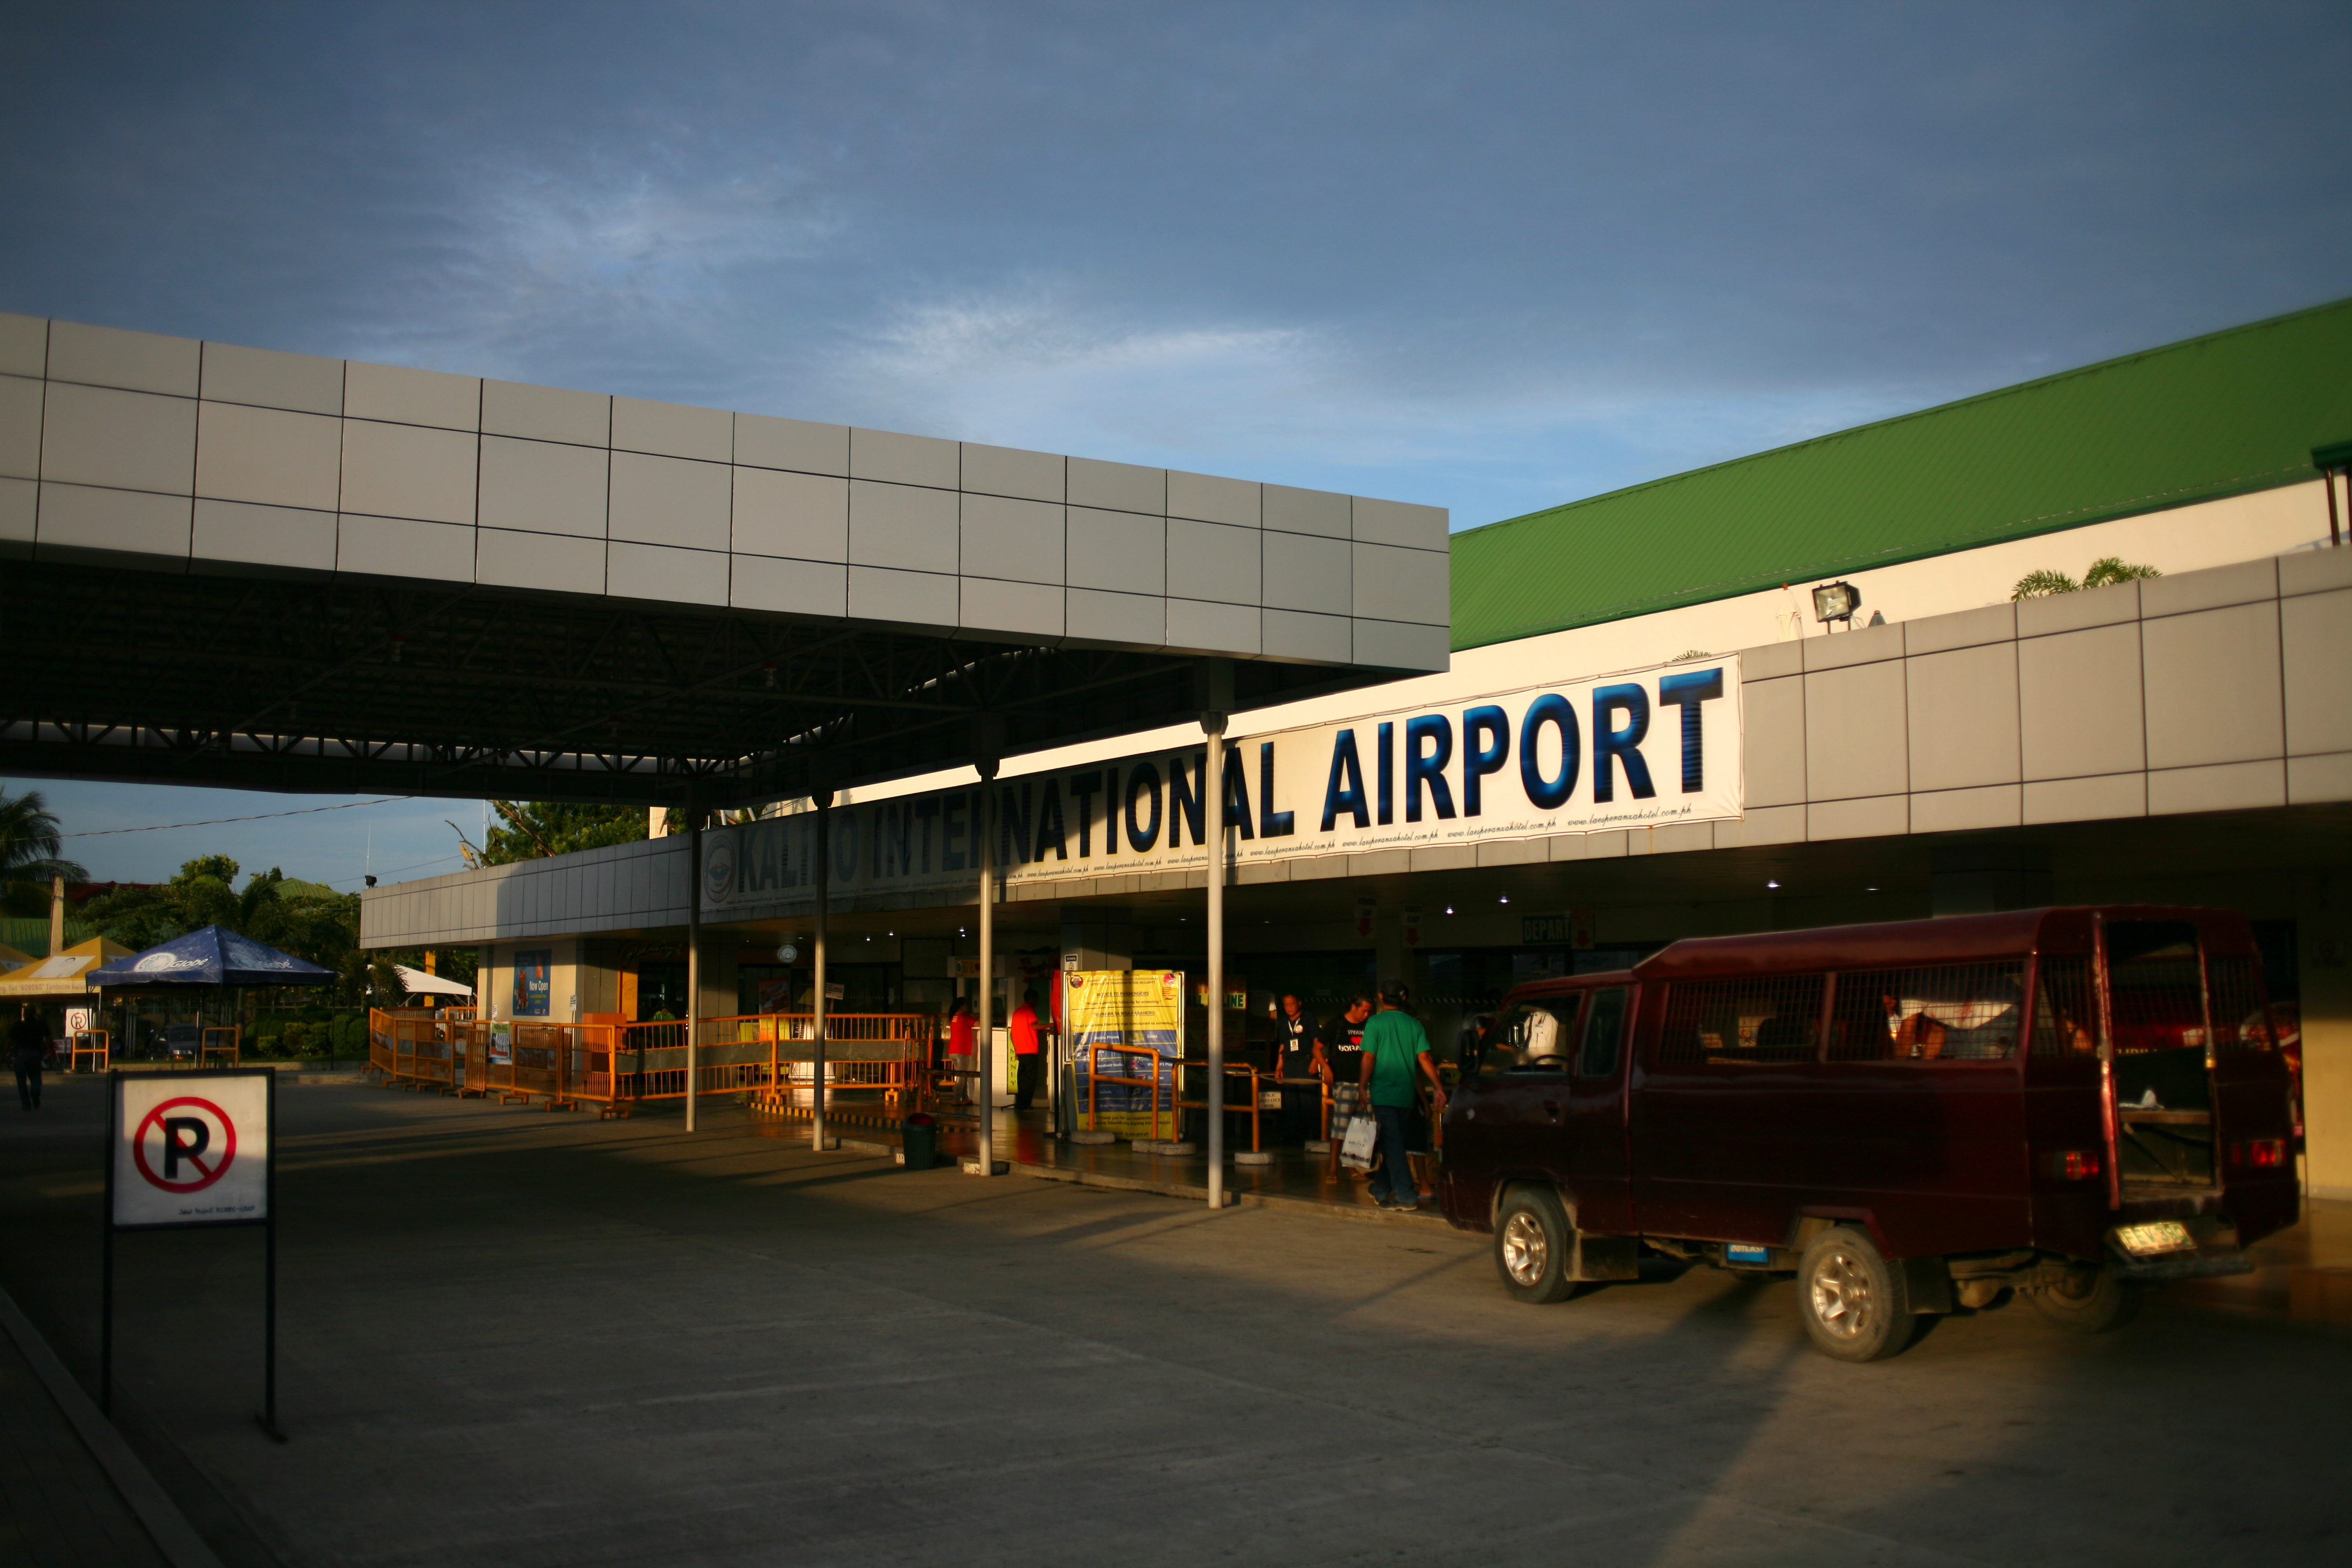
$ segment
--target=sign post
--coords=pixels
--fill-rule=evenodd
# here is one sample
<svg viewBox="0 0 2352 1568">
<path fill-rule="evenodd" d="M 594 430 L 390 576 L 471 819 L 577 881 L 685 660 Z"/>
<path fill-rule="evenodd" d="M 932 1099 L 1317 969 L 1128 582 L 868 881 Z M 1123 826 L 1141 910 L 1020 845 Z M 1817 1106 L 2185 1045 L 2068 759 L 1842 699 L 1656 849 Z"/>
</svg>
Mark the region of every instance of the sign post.
<svg viewBox="0 0 2352 1568">
<path fill-rule="evenodd" d="M 258 1422 L 274 1440 L 285 1442 L 275 1411 L 275 1072 L 268 1068 L 224 1068 L 160 1073 L 110 1072 L 101 1293 L 100 1409 L 110 1413 L 113 1352 L 114 1237 L 118 1231 L 257 1225 L 264 1228 L 264 1401 Z"/>
</svg>

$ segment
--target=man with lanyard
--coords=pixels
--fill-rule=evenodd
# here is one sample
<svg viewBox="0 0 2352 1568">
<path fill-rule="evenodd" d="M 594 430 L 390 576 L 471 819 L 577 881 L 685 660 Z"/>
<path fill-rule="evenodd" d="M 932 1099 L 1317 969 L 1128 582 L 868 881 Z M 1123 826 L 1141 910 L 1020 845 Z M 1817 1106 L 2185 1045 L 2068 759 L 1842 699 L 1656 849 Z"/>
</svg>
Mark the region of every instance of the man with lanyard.
<svg viewBox="0 0 2352 1568">
<path fill-rule="evenodd" d="M 1274 1068 L 1280 1086 L 1284 1133 L 1286 1139 L 1301 1142 L 1317 1139 L 1320 1131 L 1320 1094 L 1315 1083 L 1320 1077 L 1315 1067 L 1316 1040 L 1312 1017 L 1305 1013 L 1300 998 L 1293 993 L 1282 995 L 1275 1020 Z"/>
<path fill-rule="evenodd" d="M 1008 1021 L 1008 1030 L 1016 1065 L 1015 1111 L 1028 1111 L 1041 1077 L 1040 1019 L 1034 988 L 1024 990 L 1022 1003 Z"/>
<path fill-rule="evenodd" d="M 1363 1030 L 1360 1081 L 1377 1123 L 1384 1164 L 1372 1177 L 1371 1194 L 1381 1208 L 1418 1209 L 1418 1194 L 1407 1149 L 1407 1122 L 1417 1114 L 1418 1080 L 1425 1076 L 1431 1087 L 1438 1113 L 1443 1114 L 1446 1100 L 1427 1035 L 1418 1021 L 1403 1010 L 1405 995 L 1402 984 L 1391 979 L 1381 984 L 1379 1012 Z"/>
</svg>

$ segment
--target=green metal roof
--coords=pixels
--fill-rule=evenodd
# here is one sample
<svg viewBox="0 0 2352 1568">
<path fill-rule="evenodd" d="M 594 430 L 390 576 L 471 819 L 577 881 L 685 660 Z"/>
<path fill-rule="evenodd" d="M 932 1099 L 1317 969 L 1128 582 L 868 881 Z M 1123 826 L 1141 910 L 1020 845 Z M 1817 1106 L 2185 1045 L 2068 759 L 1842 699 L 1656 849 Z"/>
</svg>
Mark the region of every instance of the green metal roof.
<svg viewBox="0 0 2352 1568">
<path fill-rule="evenodd" d="M 1747 458 L 1460 532 L 1452 539 L 1453 647 L 1461 650 L 2316 479 L 2313 450 L 2352 438 L 2352 299 L 2110 361 Z"/>
</svg>

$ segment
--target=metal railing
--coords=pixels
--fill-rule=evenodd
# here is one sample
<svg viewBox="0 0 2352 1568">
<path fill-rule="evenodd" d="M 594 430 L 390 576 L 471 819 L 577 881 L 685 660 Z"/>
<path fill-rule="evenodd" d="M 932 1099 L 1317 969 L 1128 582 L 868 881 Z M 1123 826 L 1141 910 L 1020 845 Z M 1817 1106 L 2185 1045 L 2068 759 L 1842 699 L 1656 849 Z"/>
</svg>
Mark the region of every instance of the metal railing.
<svg viewBox="0 0 2352 1568">
<path fill-rule="evenodd" d="M 66 1068 L 69 1072 L 107 1072 L 110 1067 L 110 1032 L 106 1030 L 79 1030 L 69 1036 Z"/>
</svg>

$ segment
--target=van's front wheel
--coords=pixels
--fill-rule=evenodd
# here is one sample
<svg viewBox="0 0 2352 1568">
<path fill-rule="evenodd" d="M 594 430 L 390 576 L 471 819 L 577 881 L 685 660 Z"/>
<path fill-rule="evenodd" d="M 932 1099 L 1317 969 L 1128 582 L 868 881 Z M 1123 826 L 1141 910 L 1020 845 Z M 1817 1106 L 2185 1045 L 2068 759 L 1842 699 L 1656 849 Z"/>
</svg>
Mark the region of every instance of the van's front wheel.
<svg viewBox="0 0 2352 1568">
<path fill-rule="evenodd" d="M 1801 1316 L 1815 1346 L 1832 1357 L 1860 1363 L 1898 1354 L 1912 1341 L 1917 1325 L 1903 1272 L 1890 1266 L 1863 1231 L 1848 1226 L 1835 1226 L 1821 1234 L 1805 1250 L 1798 1274 Z"/>
<path fill-rule="evenodd" d="M 1557 1194 L 1547 1187 L 1523 1184 L 1509 1191 L 1500 1206 L 1495 1230 L 1496 1268 L 1505 1288 L 1516 1300 L 1536 1305 L 1564 1301 L 1575 1292 L 1576 1285 L 1568 1276 L 1568 1267 L 1574 1245 L 1573 1228 Z"/>
<path fill-rule="evenodd" d="M 2140 1300 L 2137 1288 L 2116 1278 L 2109 1268 L 2072 1271 L 2057 1283 L 2031 1293 L 2033 1306 L 2047 1319 L 2073 1331 L 2086 1334 L 2105 1332 L 2120 1327 L 2136 1315 Z"/>
</svg>

